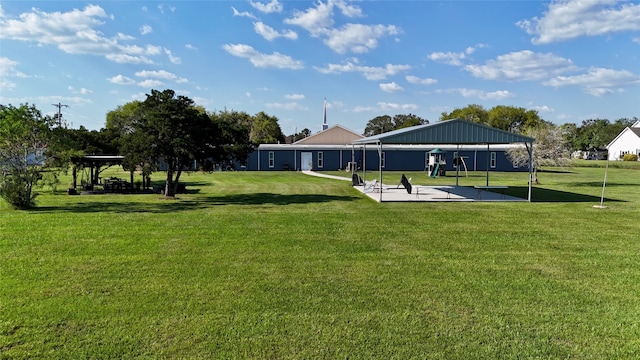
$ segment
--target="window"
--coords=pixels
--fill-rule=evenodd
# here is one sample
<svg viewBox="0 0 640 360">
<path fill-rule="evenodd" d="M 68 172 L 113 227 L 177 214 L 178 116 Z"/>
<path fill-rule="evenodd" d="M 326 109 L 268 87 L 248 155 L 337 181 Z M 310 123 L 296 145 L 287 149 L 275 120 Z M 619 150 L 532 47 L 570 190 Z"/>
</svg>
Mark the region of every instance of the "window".
<svg viewBox="0 0 640 360">
<path fill-rule="evenodd" d="M 269 162 L 269 168 L 274 168 L 275 164 L 275 159 L 274 152 L 272 151 L 270 151 L 268 156 Z"/>
<path fill-rule="evenodd" d="M 491 152 L 490 165 L 491 168 L 496 168 L 496 152 Z"/>
<path fill-rule="evenodd" d="M 318 152 L 317 155 L 317 162 L 318 168 L 323 168 L 323 152 Z"/>
<path fill-rule="evenodd" d="M 384 168 L 385 166 L 385 152 L 381 152 L 381 167 Z"/>
</svg>

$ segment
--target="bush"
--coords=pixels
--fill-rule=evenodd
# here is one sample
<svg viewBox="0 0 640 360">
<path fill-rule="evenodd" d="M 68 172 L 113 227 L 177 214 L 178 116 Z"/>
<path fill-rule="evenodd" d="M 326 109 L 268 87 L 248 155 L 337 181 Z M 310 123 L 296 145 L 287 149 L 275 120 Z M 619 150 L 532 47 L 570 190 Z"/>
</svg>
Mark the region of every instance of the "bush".
<svg viewBox="0 0 640 360">
<path fill-rule="evenodd" d="M 622 160 L 625 161 L 638 161 L 638 156 L 635 154 L 625 154 Z"/>
<path fill-rule="evenodd" d="M 38 194 L 31 190 L 32 184 L 28 179 L 22 176 L 17 176 L 5 176 L 0 183 L 0 196 L 4 199 L 13 207 L 17 209 L 27 209 L 34 206 L 34 201 Z"/>
</svg>

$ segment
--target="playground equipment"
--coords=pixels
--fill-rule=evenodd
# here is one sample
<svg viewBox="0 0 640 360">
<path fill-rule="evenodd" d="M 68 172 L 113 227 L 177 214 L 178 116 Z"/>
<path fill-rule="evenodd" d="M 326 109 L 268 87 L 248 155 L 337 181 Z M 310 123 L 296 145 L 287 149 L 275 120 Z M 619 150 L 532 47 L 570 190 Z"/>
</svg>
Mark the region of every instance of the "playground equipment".
<svg viewBox="0 0 640 360">
<path fill-rule="evenodd" d="M 453 164 L 457 171 L 459 171 L 461 165 L 463 167 L 465 172 L 465 176 L 468 177 L 467 165 L 464 159 L 469 157 L 456 156 L 458 157 L 454 157 Z"/>
<path fill-rule="evenodd" d="M 446 176 L 446 164 L 445 157 L 446 151 L 437 148 L 429 151 L 429 161 L 427 169 L 431 178 L 434 178 L 438 176 Z"/>
</svg>

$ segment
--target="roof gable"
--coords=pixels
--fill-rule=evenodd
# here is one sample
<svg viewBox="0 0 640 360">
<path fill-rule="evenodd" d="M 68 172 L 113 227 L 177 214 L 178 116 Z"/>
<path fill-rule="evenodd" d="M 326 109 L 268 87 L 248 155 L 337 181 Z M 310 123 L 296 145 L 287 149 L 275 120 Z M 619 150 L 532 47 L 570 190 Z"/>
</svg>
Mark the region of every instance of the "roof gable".
<svg viewBox="0 0 640 360">
<path fill-rule="evenodd" d="M 461 119 L 452 119 L 431 124 L 414 126 L 393 131 L 357 140 L 352 143 L 357 144 L 378 143 L 393 144 L 499 144 L 522 143 L 532 143 L 535 139 L 499 129 Z"/>
<path fill-rule="evenodd" d="M 627 131 L 633 134 L 640 139 L 640 127 L 635 127 L 635 126 L 640 124 L 640 121 L 636 122 L 632 127 L 627 127 L 620 132 L 606 147 L 608 149 L 614 145 L 620 138 L 624 136 L 624 135 Z"/>
<path fill-rule="evenodd" d="M 339 125 L 334 125 L 333 127 L 297 141 L 293 144 L 300 145 L 340 145 L 349 144 L 358 139 L 364 138 L 363 136 L 356 133 Z"/>
</svg>

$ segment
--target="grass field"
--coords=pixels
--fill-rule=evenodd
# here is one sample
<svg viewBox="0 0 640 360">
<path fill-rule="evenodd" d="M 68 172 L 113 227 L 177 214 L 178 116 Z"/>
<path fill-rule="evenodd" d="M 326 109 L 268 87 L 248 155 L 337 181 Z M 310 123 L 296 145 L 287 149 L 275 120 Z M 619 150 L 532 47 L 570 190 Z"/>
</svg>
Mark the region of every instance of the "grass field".
<svg viewBox="0 0 640 360">
<path fill-rule="evenodd" d="M 33 211 L 15 211 L 0 201 L 0 358 L 252 358 L 256 359 L 317 358 L 387 359 L 432 358 L 639 358 L 640 346 L 640 169 L 610 167 L 605 195 L 606 210 L 592 207 L 600 202 L 604 169 L 598 166 L 567 169 L 548 169 L 539 175 L 541 184 L 533 188 L 533 203 L 375 203 L 344 182 L 307 176 L 293 172 L 238 172 L 184 175 L 188 191 L 175 200 L 160 200 L 158 195 L 92 195 L 70 196 L 43 191 Z M 526 174 L 491 174 L 491 181 L 507 185 L 516 193 L 526 186 Z M 454 177 L 430 179 L 423 173 L 408 174 L 419 184 L 454 182 Z M 473 173 L 460 184 L 482 183 L 485 174 Z M 391 173 L 386 179 L 399 179 L 399 173 Z"/>
</svg>

